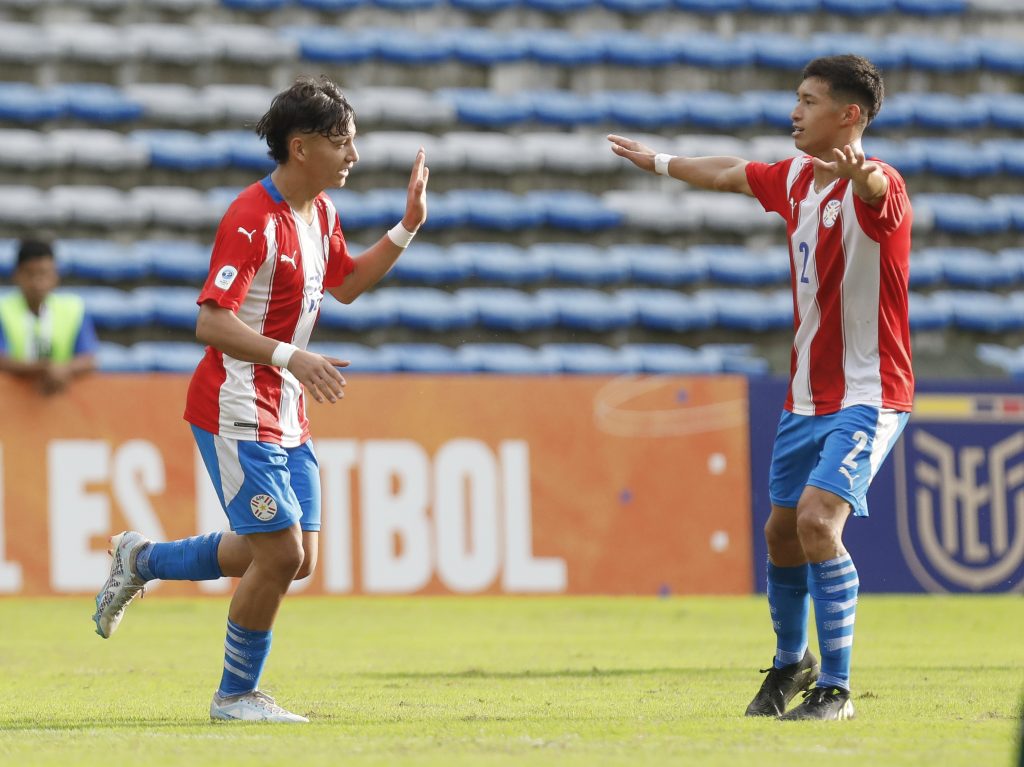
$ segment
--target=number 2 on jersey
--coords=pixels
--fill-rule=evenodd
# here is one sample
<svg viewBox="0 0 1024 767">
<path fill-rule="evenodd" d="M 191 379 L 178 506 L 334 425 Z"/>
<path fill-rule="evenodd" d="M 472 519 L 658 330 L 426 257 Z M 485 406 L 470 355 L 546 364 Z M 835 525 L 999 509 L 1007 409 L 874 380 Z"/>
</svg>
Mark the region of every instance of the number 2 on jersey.
<svg viewBox="0 0 1024 767">
<path fill-rule="evenodd" d="M 806 271 L 809 259 L 810 249 L 806 242 L 801 242 L 798 247 L 803 257 L 803 264 L 801 272 L 800 281 L 802 283 L 809 283 L 809 279 L 806 275 Z"/>
</svg>

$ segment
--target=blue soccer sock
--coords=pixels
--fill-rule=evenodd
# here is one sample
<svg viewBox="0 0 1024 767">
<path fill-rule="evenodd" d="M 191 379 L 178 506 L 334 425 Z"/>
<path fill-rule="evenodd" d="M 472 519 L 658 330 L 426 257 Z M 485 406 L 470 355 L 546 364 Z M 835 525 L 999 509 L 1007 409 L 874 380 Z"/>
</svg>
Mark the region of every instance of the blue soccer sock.
<svg viewBox="0 0 1024 767">
<path fill-rule="evenodd" d="M 228 619 L 224 649 L 225 648 L 224 668 L 218 694 L 223 697 L 243 694 L 257 689 L 262 671 L 271 647 L 272 631 L 254 631 L 246 629 Z"/>
<path fill-rule="evenodd" d="M 152 579 L 201 581 L 220 579 L 222 575 L 217 556 L 218 549 L 223 533 L 217 532 L 202 536 L 198 536 L 165 543 L 150 543 L 136 556 L 135 569 L 138 575 L 147 581 Z"/>
<path fill-rule="evenodd" d="M 808 574 L 808 564 L 795 567 L 779 567 L 768 561 L 767 592 L 773 625 L 777 638 L 777 646 L 774 665 L 778 668 L 798 662 L 802 659 L 807 646 L 807 626 L 809 609 Z"/>
<path fill-rule="evenodd" d="M 821 670 L 817 683 L 818 687 L 837 687 L 848 690 L 855 617 L 859 580 L 856 569 L 848 553 L 838 558 L 810 565 L 811 575 L 809 581 L 810 592 L 815 606 L 815 616 L 821 655 Z"/>
</svg>

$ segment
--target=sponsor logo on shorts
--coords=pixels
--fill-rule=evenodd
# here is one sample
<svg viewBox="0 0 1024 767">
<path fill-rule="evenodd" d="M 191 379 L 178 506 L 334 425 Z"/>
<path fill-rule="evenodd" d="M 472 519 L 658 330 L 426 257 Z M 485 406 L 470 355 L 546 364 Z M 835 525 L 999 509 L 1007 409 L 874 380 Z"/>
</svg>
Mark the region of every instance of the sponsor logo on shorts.
<svg viewBox="0 0 1024 767">
<path fill-rule="evenodd" d="M 253 497 L 250 502 L 250 507 L 253 514 L 259 521 L 266 522 L 271 520 L 276 516 L 278 509 L 277 503 L 274 498 L 265 494 L 258 494 Z"/>
<path fill-rule="evenodd" d="M 840 212 L 841 206 L 841 202 L 838 200 L 832 200 L 825 206 L 822 217 L 823 223 L 826 228 L 830 228 L 835 224 Z"/>
<path fill-rule="evenodd" d="M 224 266 L 218 273 L 214 281 L 215 286 L 221 289 L 225 290 L 230 287 L 237 275 L 237 269 L 232 266 Z"/>
</svg>

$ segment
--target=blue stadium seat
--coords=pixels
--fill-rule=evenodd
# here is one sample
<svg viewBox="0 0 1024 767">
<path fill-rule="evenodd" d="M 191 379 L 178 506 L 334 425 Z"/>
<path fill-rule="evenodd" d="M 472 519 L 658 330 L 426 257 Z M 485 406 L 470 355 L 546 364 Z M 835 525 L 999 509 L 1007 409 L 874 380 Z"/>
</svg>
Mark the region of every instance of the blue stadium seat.
<svg viewBox="0 0 1024 767">
<path fill-rule="evenodd" d="M 683 11 L 706 14 L 725 14 L 734 13 L 743 10 L 746 4 L 746 0 L 675 0 L 676 6 Z"/>
<path fill-rule="evenodd" d="M 601 198 L 585 192 L 566 190 L 544 190 L 531 192 L 527 196 L 530 205 L 544 211 L 544 220 L 549 227 L 577 232 L 595 232 L 617 227 L 622 223 L 623 218 L 622 214 L 606 206 Z"/>
<path fill-rule="evenodd" d="M 135 343 L 132 348 L 132 353 L 142 361 L 148 362 L 148 369 L 156 372 L 193 373 L 205 353 L 205 348 L 197 343 L 162 341 L 146 341 Z"/>
<path fill-rule="evenodd" d="M 398 324 L 414 329 L 435 332 L 442 332 L 470 327 L 477 321 L 476 308 L 468 299 L 433 288 L 382 288 L 376 291 L 378 295 L 383 295 L 397 307 Z"/>
<path fill-rule="evenodd" d="M 518 333 L 552 328 L 558 324 L 558 313 L 554 302 L 542 296 L 523 292 L 508 288 L 466 288 L 458 291 L 458 295 L 475 307 L 479 325 L 489 329 L 509 331 Z"/>
<path fill-rule="evenodd" d="M 754 13 L 777 14 L 800 14 L 816 12 L 819 8 L 820 0 L 747 0 L 749 10 Z"/>
<path fill-rule="evenodd" d="M 452 247 L 453 251 L 464 253 L 472 260 L 474 274 L 478 280 L 496 282 L 507 285 L 519 285 L 532 284 L 545 281 L 551 276 L 553 265 L 549 259 L 533 252 L 525 251 L 520 247 L 503 243 L 467 243 L 458 243 Z"/>
<path fill-rule="evenodd" d="M 579 343 L 547 343 L 538 347 L 542 353 L 555 355 L 558 359 L 562 370 L 567 373 L 601 375 L 635 373 L 641 372 L 642 364 L 639 354 L 626 350 L 618 349 L 599 344 Z"/>
<path fill-rule="evenodd" d="M 908 67 L 931 72 L 946 73 L 967 72 L 978 68 L 980 61 L 980 52 L 974 41 L 966 38 L 947 40 L 939 37 L 922 34 L 896 34 L 889 37 L 891 42 L 902 47 Z"/>
<path fill-rule="evenodd" d="M 950 138 L 921 138 L 908 140 L 905 144 L 912 151 L 916 148 L 924 153 L 927 170 L 941 176 L 967 179 L 998 174 L 1002 168 L 1002 153 L 992 146 Z"/>
<path fill-rule="evenodd" d="M 669 9 L 672 4 L 672 0 L 599 0 L 600 4 L 609 9 L 616 12 L 633 15 L 640 15 Z"/>
<path fill-rule="evenodd" d="M 425 231 L 438 231 L 460 227 L 467 223 L 469 219 L 468 207 L 464 198 L 458 198 L 434 192 L 430 194 L 429 209 L 429 216 L 422 228 Z"/>
<path fill-rule="evenodd" d="M 63 116 L 68 108 L 65 95 L 53 89 L 40 89 L 25 83 L 0 83 L 0 120 L 25 123 L 34 123 L 57 119 Z"/>
<path fill-rule="evenodd" d="M 1000 156 L 1003 172 L 1012 176 L 1024 176 L 1024 141 L 1017 139 L 990 139 L 982 142 L 982 146 L 993 148 Z"/>
<path fill-rule="evenodd" d="M 374 207 L 364 194 L 348 189 L 330 189 L 325 192 L 335 205 L 344 231 L 381 227 L 387 225 L 393 225 L 394 220 L 390 214 L 390 210 L 385 208 L 379 203 Z"/>
<path fill-rule="evenodd" d="M 598 290 L 583 288 L 545 288 L 537 291 L 536 296 L 552 302 L 558 313 L 559 323 L 562 327 L 601 333 L 628 327 L 633 324 L 636 314 L 633 302 L 621 296 L 608 294 Z"/>
<path fill-rule="evenodd" d="M 317 26 L 304 27 L 291 26 L 280 29 L 280 34 L 297 41 L 301 58 L 306 61 L 321 62 L 342 65 L 351 65 L 363 63 L 377 57 L 379 34 L 364 29 Z"/>
<path fill-rule="evenodd" d="M 521 0 L 449 0 L 449 3 L 455 8 L 474 13 L 489 14 L 516 7 Z"/>
<path fill-rule="evenodd" d="M 61 239 L 54 242 L 54 250 L 58 261 L 68 264 L 70 273 L 81 279 L 103 282 L 115 282 L 138 281 L 147 276 L 150 264 L 144 257 L 138 254 L 129 246 L 110 240 L 82 239 Z"/>
<path fill-rule="evenodd" d="M 120 89 L 110 85 L 93 83 L 75 83 L 54 86 L 52 90 L 65 100 L 67 111 L 74 117 L 90 123 L 116 123 L 133 121 L 141 117 L 143 113 L 142 105 L 128 96 Z"/>
<path fill-rule="evenodd" d="M 718 326 L 729 329 L 762 332 L 792 328 L 793 323 L 792 295 L 789 291 L 776 291 L 772 293 L 763 293 L 751 290 L 731 289 L 705 289 L 696 294 L 710 300 L 715 308 Z"/>
<path fill-rule="evenodd" d="M 760 113 L 761 120 L 764 124 L 787 130 L 792 130 L 792 112 L 795 105 L 795 94 L 791 91 L 765 90 L 744 91 L 742 98 L 756 106 Z"/>
<path fill-rule="evenodd" d="M 461 27 L 453 33 L 453 53 L 456 59 L 467 64 L 482 66 L 492 66 L 522 61 L 530 55 L 530 41 L 527 32 L 502 32 L 485 28 Z"/>
<path fill-rule="evenodd" d="M 738 37 L 725 38 L 711 34 L 686 36 L 676 41 L 681 61 L 691 66 L 715 70 L 732 69 L 751 66 L 754 62 L 756 53 L 754 45 L 750 38 Z"/>
<path fill-rule="evenodd" d="M 913 289 L 936 286 L 944 281 L 943 264 L 938 257 L 925 251 L 912 251 L 910 258 L 909 287 Z"/>
<path fill-rule="evenodd" d="M 643 91 L 607 91 L 600 94 L 608 120 L 633 128 L 650 130 L 681 125 L 687 120 L 688 114 L 687 106 L 684 99 Z"/>
<path fill-rule="evenodd" d="M 211 254 L 211 245 L 185 240 L 141 240 L 135 243 L 136 258 L 149 265 L 152 272 L 158 279 L 188 282 L 198 286 L 204 283 L 209 273 Z"/>
<path fill-rule="evenodd" d="M 504 128 L 531 119 L 533 115 L 533 108 L 531 100 L 527 94 L 521 92 L 513 93 L 501 93 L 477 88 L 445 88 L 437 92 L 438 98 L 450 104 L 460 123 L 496 128 Z"/>
<path fill-rule="evenodd" d="M 630 273 L 629 261 L 624 257 L 609 253 L 593 245 L 560 243 L 543 243 L 530 246 L 529 251 L 552 263 L 552 273 L 555 280 L 585 286 L 599 286 L 620 283 L 628 280 Z"/>
<path fill-rule="evenodd" d="M 1012 379 L 1019 379 L 1024 378 L 1024 351 L 1020 348 L 1009 347 L 998 344 L 982 343 L 976 346 L 976 356 L 981 362 L 1000 369 L 1009 374 Z"/>
<path fill-rule="evenodd" d="M 914 197 L 913 202 L 919 210 L 919 215 L 926 219 L 931 217 L 935 230 L 954 234 L 973 235 L 993 234 L 1008 231 L 1013 222 L 1012 210 L 1006 205 L 999 205 L 996 201 L 963 194 L 919 194 Z"/>
<path fill-rule="evenodd" d="M 447 374 L 478 372 L 478 361 L 459 354 L 451 348 L 437 343 L 387 343 L 377 348 L 382 353 L 393 354 L 397 357 L 400 370 L 407 372 Z"/>
<path fill-rule="evenodd" d="M 235 9 L 258 13 L 267 12 L 280 9 L 289 4 L 290 0 L 219 0 L 225 7 Z"/>
<path fill-rule="evenodd" d="M 252 170 L 258 173 L 268 173 L 275 168 L 275 163 L 268 155 L 268 149 L 266 143 L 251 131 L 243 130 L 217 130 L 207 135 L 207 142 L 226 155 L 231 166 L 242 169 Z"/>
<path fill-rule="evenodd" d="M 964 0 L 896 0 L 896 9 L 903 13 L 922 16 L 953 15 L 964 14 L 969 4 Z"/>
<path fill-rule="evenodd" d="M 753 286 L 765 286 L 788 282 L 790 275 L 790 260 L 787 247 L 780 247 L 764 250 L 752 250 L 741 246 L 719 245 L 703 245 L 690 247 L 689 252 L 706 261 L 708 265 L 709 276 L 712 281 L 726 285 Z"/>
<path fill-rule="evenodd" d="M 935 293 L 948 299 L 952 306 L 954 321 L 957 329 L 987 333 L 1003 333 L 1024 328 L 1024 311 L 1014 306 L 1009 297 L 985 291 L 949 290 Z"/>
<path fill-rule="evenodd" d="M 407 66 L 422 67 L 441 63 L 453 56 L 453 41 L 448 35 L 427 35 L 416 30 L 392 27 L 380 31 L 377 42 L 378 55 L 383 62 Z"/>
<path fill-rule="evenodd" d="M 762 111 L 758 104 L 745 100 L 739 95 L 715 91 L 702 92 L 675 92 L 668 95 L 679 99 L 685 103 L 689 122 L 697 127 L 726 131 L 739 130 L 754 127 L 762 121 Z"/>
<path fill-rule="evenodd" d="M 99 330 L 117 330 L 134 329 L 150 324 L 154 315 L 155 307 L 136 292 L 124 291 L 109 287 L 91 286 L 78 286 L 71 291 L 82 297 L 86 308 Z"/>
<path fill-rule="evenodd" d="M 407 12 L 427 10 L 433 9 L 439 5 L 440 0 L 372 0 L 372 2 L 382 8 L 398 12 Z"/>
<path fill-rule="evenodd" d="M 977 41 L 980 51 L 981 63 L 984 68 L 991 71 L 1015 75 L 1024 75 L 1024 50 L 1017 40 L 1008 38 L 1004 39 L 988 37 Z"/>
<path fill-rule="evenodd" d="M 546 212 L 539 202 L 526 195 L 516 195 L 506 191 L 481 189 L 477 190 L 462 189 L 447 193 L 449 197 L 466 205 L 468 224 L 481 228 L 500 231 L 515 231 L 542 226 L 546 219 Z"/>
<path fill-rule="evenodd" d="M 576 35 L 566 30 L 556 29 L 537 29 L 532 31 L 530 42 L 530 54 L 539 63 L 562 67 L 576 67 L 597 64 L 603 61 L 605 54 L 605 40 L 601 37 L 593 35 Z M 550 0 L 556 4 L 562 0 Z"/>
<path fill-rule="evenodd" d="M 150 166 L 185 172 L 200 171 L 221 168 L 227 165 L 230 159 L 229 148 L 222 142 L 208 140 L 206 136 L 188 131 L 178 130 L 138 130 L 129 134 L 131 140 L 142 144 L 148 149 Z"/>
<path fill-rule="evenodd" d="M 393 298 L 381 289 L 360 296 L 350 304 L 344 304 L 331 297 L 325 297 L 320 308 L 319 323 L 326 328 L 358 332 L 393 326 L 398 321 L 398 309 Z"/>
<path fill-rule="evenodd" d="M 296 4 L 300 7 L 308 8 L 313 10 L 334 13 L 344 12 L 364 6 L 370 0 L 295 0 Z"/>
<path fill-rule="evenodd" d="M 837 55 L 852 53 L 866 57 L 883 72 L 902 67 L 905 63 L 905 54 L 902 46 L 892 42 L 886 37 L 852 33 L 821 33 L 814 36 L 814 54 L 819 56 L 824 55 Z M 892 0 L 885 0 L 886 5 L 891 5 Z M 862 5 L 859 0 L 855 0 L 858 6 Z"/>
<path fill-rule="evenodd" d="M 348 360 L 351 364 L 343 370 L 343 374 L 347 377 L 353 374 L 368 373 L 389 373 L 401 370 L 401 362 L 399 353 L 393 349 L 387 349 L 375 348 L 355 343 L 318 342 L 309 344 L 310 351 L 337 359 Z"/>
<path fill-rule="evenodd" d="M 809 54 L 807 40 L 793 35 L 766 31 L 741 33 L 740 37 L 748 40 L 754 45 L 756 62 L 762 66 L 790 71 L 799 71 L 806 65 L 808 60 L 814 54 Z"/>
<path fill-rule="evenodd" d="M 948 327 L 953 323 L 954 315 L 952 303 L 946 296 L 940 293 L 924 294 L 911 292 L 909 296 L 909 316 L 910 328 L 912 332 L 942 330 Z"/>
<path fill-rule="evenodd" d="M 680 60 L 681 52 L 677 40 L 674 36 L 654 36 L 631 30 L 621 29 L 595 35 L 604 41 L 606 61 L 613 65 L 631 67 L 662 67 L 671 65 Z"/>
<path fill-rule="evenodd" d="M 555 13 L 568 14 L 586 10 L 590 8 L 595 4 L 596 0 L 521 0 L 524 7 L 538 10 L 550 13 Z"/>
<path fill-rule="evenodd" d="M 903 176 L 911 176 L 923 172 L 927 166 L 927 147 L 920 141 L 896 141 L 872 136 L 864 138 L 864 147 L 867 157 L 875 157 L 892 166 Z"/>
<path fill-rule="evenodd" d="M 608 255 L 626 259 L 634 282 L 650 285 L 669 287 L 696 283 L 705 279 L 708 273 L 707 261 L 696 255 L 670 246 L 662 245 L 634 244 L 636 245 L 615 245 L 608 249 Z"/>
<path fill-rule="evenodd" d="M 915 118 L 914 106 L 916 102 L 912 95 L 907 93 L 898 93 L 886 98 L 880 111 L 871 124 L 872 131 L 896 130 L 909 127 L 914 124 Z"/>
<path fill-rule="evenodd" d="M 99 370 L 106 373 L 137 373 L 150 371 L 149 361 L 135 352 L 133 348 L 114 343 L 101 341 L 96 351 L 96 362 Z"/>
<path fill-rule="evenodd" d="M 194 330 L 199 308 L 196 302 L 200 291 L 198 287 L 145 287 L 135 288 L 134 295 L 152 308 L 152 322 L 157 326 L 171 329 Z"/>
<path fill-rule="evenodd" d="M 1020 266 L 1016 260 L 976 248 L 956 247 L 934 247 L 926 249 L 925 253 L 938 259 L 942 265 L 945 281 L 954 288 L 969 288 L 985 290 L 1015 285 L 1021 278 Z"/>
<path fill-rule="evenodd" d="M 673 332 L 684 332 L 712 328 L 716 321 L 716 310 L 712 302 L 700 294 L 693 295 L 685 294 L 670 290 L 653 288 L 631 288 L 618 291 L 617 297 L 631 304 L 639 322 L 643 327 L 654 330 Z"/>
<path fill-rule="evenodd" d="M 916 94 L 901 94 L 903 98 L 913 103 L 913 108 L 915 124 L 921 127 L 949 131 L 978 129 L 986 125 L 989 120 L 989 109 L 986 102 L 975 99 L 963 99 L 946 93 L 920 93 Z M 884 106 L 880 114 L 886 111 Z"/>
<path fill-rule="evenodd" d="M 1014 229 L 1019 232 L 1024 232 L 1024 195 L 997 194 L 990 197 L 990 200 L 995 211 L 995 215 L 1001 217 L 1005 216 Z"/>
<path fill-rule="evenodd" d="M 643 343 L 632 343 L 620 347 L 625 353 L 639 357 L 642 372 L 657 374 L 673 374 L 686 375 L 716 373 L 722 372 L 722 361 L 720 356 L 706 353 L 684 346 L 673 344 Z"/>
<path fill-rule="evenodd" d="M 821 0 L 824 12 L 848 16 L 874 16 L 884 14 L 895 9 L 895 0 Z"/>
<path fill-rule="evenodd" d="M 395 279 L 427 285 L 446 285 L 463 282 L 472 275 L 472 263 L 469 257 L 463 253 L 455 252 L 430 243 L 417 243 L 411 247 L 396 262 L 388 276 Z"/>
<path fill-rule="evenodd" d="M 509 375 L 549 375 L 561 372 L 560 357 L 551 350 L 536 349 L 525 345 L 512 343 L 467 343 L 459 346 L 456 351 L 458 355 L 466 358 L 474 368 L 481 371 Z"/>
<path fill-rule="evenodd" d="M 723 372 L 752 376 L 764 375 L 770 373 L 770 365 L 767 359 L 754 356 L 755 345 L 748 343 L 709 343 L 700 345 L 698 350 L 703 354 L 716 357 L 721 360 L 721 367 Z"/>
<path fill-rule="evenodd" d="M 564 127 L 571 127 L 598 123 L 606 119 L 608 115 L 606 103 L 599 95 L 578 93 L 564 90 L 542 90 L 530 92 L 529 96 L 534 117 L 540 122 Z"/>
</svg>

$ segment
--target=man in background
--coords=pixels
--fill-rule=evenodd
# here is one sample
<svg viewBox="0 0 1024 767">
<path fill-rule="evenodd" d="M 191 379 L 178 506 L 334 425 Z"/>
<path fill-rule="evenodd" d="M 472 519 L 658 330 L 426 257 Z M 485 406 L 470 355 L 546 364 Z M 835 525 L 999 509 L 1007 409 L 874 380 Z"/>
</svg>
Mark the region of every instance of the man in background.
<svg viewBox="0 0 1024 767">
<path fill-rule="evenodd" d="M 13 277 L 17 289 L 0 299 L 0 369 L 30 381 L 44 394 L 51 395 L 64 391 L 73 379 L 94 370 L 98 341 L 93 323 L 85 311 L 82 299 L 74 295 L 53 292 L 59 283 L 59 276 L 52 248 L 48 243 L 37 240 L 25 240 L 20 245 Z"/>
</svg>

